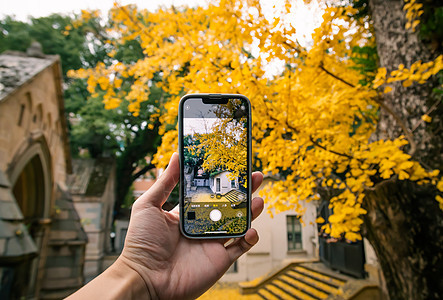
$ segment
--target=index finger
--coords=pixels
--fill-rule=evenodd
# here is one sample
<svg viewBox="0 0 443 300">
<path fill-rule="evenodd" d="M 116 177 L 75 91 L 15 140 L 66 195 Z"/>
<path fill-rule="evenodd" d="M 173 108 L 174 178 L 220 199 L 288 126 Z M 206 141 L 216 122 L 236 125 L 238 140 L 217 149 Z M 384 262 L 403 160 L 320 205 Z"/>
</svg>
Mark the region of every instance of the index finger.
<svg viewBox="0 0 443 300">
<path fill-rule="evenodd" d="M 253 172 L 251 178 L 252 176 L 252 193 L 254 193 L 259 187 L 263 181 L 263 174 L 260 172 Z"/>
<path fill-rule="evenodd" d="M 159 207 L 166 201 L 173 189 L 179 181 L 179 165 L 178 154 L 174 153 L 171 157 L 170 161 L 168 166 L 163 173 L 150 189 L 143 194 L 138 198 L 134 204 L 138 202 L 137 206 L 138 205 L 142 205 L 150 204 Z"/>
</svg>

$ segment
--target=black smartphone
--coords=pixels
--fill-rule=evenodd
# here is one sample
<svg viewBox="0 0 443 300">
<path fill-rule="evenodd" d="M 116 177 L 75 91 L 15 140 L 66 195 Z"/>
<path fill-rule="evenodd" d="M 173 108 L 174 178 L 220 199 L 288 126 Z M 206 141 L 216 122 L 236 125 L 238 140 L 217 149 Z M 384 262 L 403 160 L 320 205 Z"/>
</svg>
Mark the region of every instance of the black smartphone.
<svg viewBox="0 0 443 300">
<path fill-rule="evenodd" d="M 250 227 L 251 217 L 250 209 L 251 197 L 251 108 L 249 99 L 243 95 L 231 94 L 189 94 L 181 98 L 179 106 L 179 143 L 180 165 L 180 227 L 184 236 L 191 238 L 229 238 L 243 236 Z"/>
</svg>

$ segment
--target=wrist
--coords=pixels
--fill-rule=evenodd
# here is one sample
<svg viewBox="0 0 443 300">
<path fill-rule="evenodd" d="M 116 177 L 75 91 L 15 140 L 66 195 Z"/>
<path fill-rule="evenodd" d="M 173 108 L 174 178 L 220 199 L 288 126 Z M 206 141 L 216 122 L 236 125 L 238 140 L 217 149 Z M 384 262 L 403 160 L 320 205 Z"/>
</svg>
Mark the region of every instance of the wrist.
<svg viewBox="0 0 443 300">
<path fill-rule="evenodd" d="M 119 257 L 109 268 L 75 293 L 68 297 L 68 299 L 152 299 L 149 288 L 149 286 L 136 270 L 131 267 Z"/>
<path fill-rule="evenodd" d="M 124 258 L 120 257 L 104 272 L 108 272 L 107 277 L 119 287 L 117 290 L 122 292 L 117 295 L 116 299 L 152 299 L 149 287 L 149 285 L 141 275 L 138 271 L 131 267 L 129 263 L 126 262 Z"/>
</svg>

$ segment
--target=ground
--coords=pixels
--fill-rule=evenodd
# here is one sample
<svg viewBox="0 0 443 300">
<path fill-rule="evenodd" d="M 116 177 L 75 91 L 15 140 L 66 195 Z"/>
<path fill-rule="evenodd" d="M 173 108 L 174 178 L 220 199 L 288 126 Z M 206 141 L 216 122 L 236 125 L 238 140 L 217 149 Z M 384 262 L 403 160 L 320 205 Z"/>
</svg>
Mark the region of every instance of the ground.
<svg viewBox="0 0 443 300">
<path fill-rule="evenodd" d="M 237 203 L 246 200 L 246 194 L 238 190 L 234 189 L 223 195 L 214 193 L 207 187 L 196 187 L 196 189 L 187 192 L 185 199 L 190 202 L 219 202 L 228 200 L 233 203 Z"/>
<path fill-rule="evenodd" d="M 199 296 L 198 300 L 221 300 L 232 299 L 257 300 L 262 299 L 257 294 L 247 295 L 241 295 L 240 290 L 237 283 L 220 283 L 218 282 L 210 289 L 200 297 Z"/>
</svg>

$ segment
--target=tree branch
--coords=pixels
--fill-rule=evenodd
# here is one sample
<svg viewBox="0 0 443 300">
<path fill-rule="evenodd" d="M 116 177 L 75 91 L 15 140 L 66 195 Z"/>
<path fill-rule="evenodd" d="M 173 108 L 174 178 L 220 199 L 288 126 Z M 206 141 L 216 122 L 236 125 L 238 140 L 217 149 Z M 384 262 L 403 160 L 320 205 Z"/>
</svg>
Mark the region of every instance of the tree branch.
<svg viewBox="0 0 443 300">
<path fill-rule="evenodd" d="M 143 175 L 148 171 L 156 167 L 154 166 L 156 165 L 154 165 L 150 163 L 150 164 L 144 167 L 139 171 L 136 173 L 132 175 L 132 181 L 134 181 L 139 177 Z"/>
<path fill-rule="evenodd" d="M 324 146 L 320 144 L 312 138 L 312 136 L 309 137 L 309 138 L 312 143 L 316 146 L 324 150 L 337 155 L 345 157 L 349 159 L 352 159 L 355 158 L 347 154 L 342 153 L 329 149 L 328 149 Z"/>
<path fill-rule="evenodd" d="M 389 114 L 393 117 L 404 133 L 411 147 L 409 153 L 411 156 L 415 153 L 416 149 L 416 144 L 414 140 L 412 131 L 410 130 L 399 116 L 394 111 L 388 104 L 382 101 L 380 95 L 376 96 L 378 97 L 371 99 L 374 101 L 383 109 Z M 328 70 L 324 67 L 323 63 L 320 64 L 320 69 L 322 70 L 329 75 L 347 85 L 353 88 L 357 87 L 353 84 L 334 74 Z"/>
<path fill-rule="evenodd" d="M 349 155 L 332 150 L 328 149 L 317 142 L 310 136 L 310 141 L 316 146 L 324 150 L 337 155 L 341 156 L 346 157 L 349 159 L 351 159 L 355 158 Z M 288 123 L 288 120 L 285 121 L 286 125 L 288 128 L 289 129 L 296 133 L 299 133 L 299 130 L 292 126 Z M 277 123 L 278 123 L 280 122 L 281 121 L 275 118 L 271 115 L 269 113 L 271 109 L 268 109 L 267 112 L 269 118 Z M 262 100 L 263 102 L 266 107 L 268 108 L 268 106 L 265 100 L 263 98 Z"/>
<path fill-rule="evenodd" d="M 437 108 L 440 103 L 442 103 L 442 101 L 441 100 L 437 100 L 432 106 L 425 114 L 428 115 Z M 425 122 L 423 119 L 421 119 L 412 130 L 413 133 L 421 124 Z"/>
<path fill-rule="evenodd" d="M 348 158 L 349 159 L 354 159 L 354 157 L 350 155 L 343 153 L 338 152 L 327 148 L 316 141 L 314 140 L 312 136 L 309 136 L 310 141 L 316 146 L 324 150 L 337 155 Z M 297 133 L 298 131 L 297 129 L 290 125 L 288 124 L 290 123 L 286 122 L 286 126 L 293 131 Z M 361 161 L 360 159 L 359 161 Z"/>
<path fill-rule="evenodd" d="M 336 75 L 333 73 L 332 73 L 324 67 L 323 62 L 321 62 L 320 67 L 321 71 L 322 70 L 329 75 L 345 84 L 353 88 L 357 87 L 353 84 Z"/>
<path fill-rule="evenodd" d="M 416 149 L 416 144 L 414 140 L 412 131 L 408 128 L 401 118 L 394 112 L 390 106 L 382 101 L 381 100 L 380 96 L 377 97 L 372 99 L 378 104 L 395 119 L 397 123 L 401 128 L 405 134 L 411 147 L 409 153 L 411 156 L 415 153 Z"/>
</svg>

